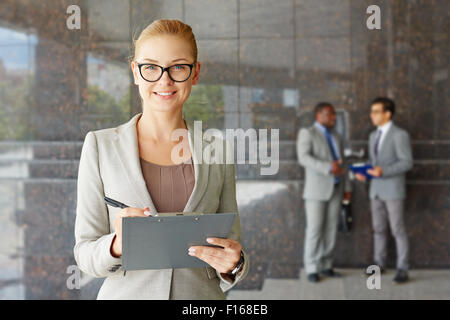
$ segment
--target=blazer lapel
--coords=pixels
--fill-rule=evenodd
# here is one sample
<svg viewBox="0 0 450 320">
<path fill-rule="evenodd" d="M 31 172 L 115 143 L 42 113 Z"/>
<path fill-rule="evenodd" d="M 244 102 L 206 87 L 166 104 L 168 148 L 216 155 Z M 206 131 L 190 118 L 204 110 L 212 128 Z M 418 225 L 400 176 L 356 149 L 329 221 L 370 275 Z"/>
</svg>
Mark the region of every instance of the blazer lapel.
<svg viewBox="0 0 450 320">
<path fill-rule="evenodd" d="M 325 150 L 327 150 L 328 154 L 328 159 L 333 160 L 333 156 L 331 153 L 330 147 L 326 138 L 322 131 L 320 131 L 320 129 L 315 126 L 314 125 L 315 132 L 316 130 L 316 135 L 318 135 L 322 141 L 322 143 L 324 146 Z M 339 159 L 343 159 L 343 150 L 341 149 L 341 145 L 337 133 L 333 130 L 331 134 L 332 134 L 335 142 L 336 142 L 336 146 L 338 150 L 335 151 L 338 152 Z"/>
<path fill-rule="evenodd" d="M 328 155 L 328 157 L 331 161 L 332 160 L 332 156 L 330 148 L 326 139 L 322 131 L 314 125 L 313 127 L 315 131 L 316 137 L 317 135 L 322 142 L 322 144 Z"/>
<path fill-rule="evenodd" d="M 136 123 L 143 113 L 139 113 L 128 122 L 123 125 L 116 128 L 116 134 L 113 140 L 114 149 L 128 178 L 128 182 L 134 193 L 138 198 L 142 208 L 149 206 L 152 212 L 157 212 L 147 188 L 145 180 L 142 173 L 140 162 Z M 194 168 L 195 182 L 193 190 L 189 199 L 183 211 L 186 212 L 193 211 L 198 204 L 206 190 L 209 173 L 209 165 L 210 153 L 203 154 L 204 145 L 202 129 L 195 131 L 191 123 L 186 122 L 188 129 L 188 139 L 191 150 Z"/>
<path fill-rule="evenodd" d="M 333 130 L 332 134 L 336 144 L 338 154 L 338 158 L 341 159 L 343 158 L 343 151 L 341 147 L 340 139 L 337 133 Z"/>
<path fill-rule="evenodd" d="M 378 159 L 381 157 L 383 150 L 387 149 L 386 148 L 386 145 L 390 143 L 392 140 L 392 133 L 394 130 L 394 124 L 391 124 L 390 128 L 387 131 L 383 140 L 383 142 L 380 149 L 379 149 L 377 157 Z"/>
<path fill-rule="evenodd" d="M 126 175 L 128 177 L 128 181 L 134 193 L 138 198 L 142 208 L 149 206 L 152 212 L 157 212 L 146 186 L 146 184 L 141 169 L 138 144 L 136 123 L 142 114 L 141 112 L 133 117 L 130 121 L 121 126 L 117 127 L 113 145 L 117 156 L 119 158 Z"/>
<path fill-rule="evenodd" d="M 199 202 L 205 193 L 208 181 L 209 173 L 209 169 L 210 153 L 208 152 L 204 153 L 204 148 L 206 147 L 201 128 L 197 128 L 195 131 L 192 123 L 186 121 L 188 129 L 188 138 L 193 160 L 194 168 L 195 182 L 193 190 L 189 199 L 183 211 L 188 212 L 194 211 Z"/>
</svg>

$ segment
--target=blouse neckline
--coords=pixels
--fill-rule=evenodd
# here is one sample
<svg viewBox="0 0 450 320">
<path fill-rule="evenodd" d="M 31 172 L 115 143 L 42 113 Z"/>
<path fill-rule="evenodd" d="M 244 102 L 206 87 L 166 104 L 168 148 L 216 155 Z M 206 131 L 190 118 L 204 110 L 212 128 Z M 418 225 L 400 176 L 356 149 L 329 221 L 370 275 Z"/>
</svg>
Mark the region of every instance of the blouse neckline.
<svg viewBox="0 0 450 320">
<path fill-rule="evenodd" d="M 181 166 L 185 164 L 191 164 L 192 162 L 192 157 L 188 158 L 185 162 L 179 164 L 167 165 L 162 165 L 150 162 L 140 157 L 140 160 L 143 162 L 153 166 L 164 168 L 168 168 L 177 167 Z"/>
</svg>

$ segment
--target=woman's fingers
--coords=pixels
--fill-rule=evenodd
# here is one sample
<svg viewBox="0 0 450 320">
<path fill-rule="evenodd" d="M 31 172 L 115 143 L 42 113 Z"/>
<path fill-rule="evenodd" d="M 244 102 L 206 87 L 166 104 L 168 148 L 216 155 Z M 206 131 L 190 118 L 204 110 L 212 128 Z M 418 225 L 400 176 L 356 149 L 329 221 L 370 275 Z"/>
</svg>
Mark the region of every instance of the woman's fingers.
<svg viewBox="0 0 450 320">
<path fill-rule="evenodd" d="M 207 263 L 212 267 L 222 273 L 226 273 L 233 268 L 234 264 L 233 259 L 230 259 L 229 255 L 225 253 L 225 249 L 216 248 L 212 248 L 204 246 L 194 246 L 189 248 L 188 255 L 194 256 L 203 261 Z"/>
<path fill-rule="evenodd" d="M 137 208 L 129 207 L 121 210 L 119 214 L 122 218 L 127 217 L 146 217 L 149 215 L 144 213 L 146 212 L 150 213 L 150 208 L 148 207 L 143 209 Z"/>
<path fill-rule="evenodd" d="M 241 248 L 242 250 L 240 243 L 237 242 L 237 241 L 227 238 L 220 238 L 214 237 L 210 237 L 206 239 L 208 243 L 220 246 L 226 249 L 235 249 L 235 250 L 240 252 Z"/>
<path fill-rule="evenodd" d="M 240 258 L 240 254 L 242 247 L 240 243 L 231 239 L 215 238 L 212 237 L 207 239 L 207 242 L 222 247 L 222 248 L 206 246 L 191 246 L 189 249 L 189 255 L 194 256 L 204 261 L 217 270 L 222 273 L 226 273 L 230 271 L 238 262 Z"/>
</svg>

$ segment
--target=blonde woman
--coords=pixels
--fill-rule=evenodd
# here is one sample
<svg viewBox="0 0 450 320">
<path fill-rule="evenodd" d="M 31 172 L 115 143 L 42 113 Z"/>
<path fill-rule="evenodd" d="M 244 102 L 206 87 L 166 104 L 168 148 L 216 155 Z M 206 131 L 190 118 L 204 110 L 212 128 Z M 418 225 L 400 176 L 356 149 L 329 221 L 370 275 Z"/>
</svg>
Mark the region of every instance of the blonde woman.
<svg viewBox="0 0 450 320">
<path fill-rule="evenodd" d="M 96 299 L 225 299 L 225 292 L 246 276 L 249 266 L 249 260 L 240 243 L 240 227 L 239 216 L 235 219 L 229 239 L 213 238 L 213 243 L 224 248 L 198 246 L 189 248 L 189 254 L 206 262 L 210 266 L 201 268 L 124 271 L 121 266 L 122 244 L 122 218 L 127 217 L 144 217 L 150 214 L 169 212 L 197 212 L 206 213 L 237 212 L 234 164 L 208 164 L 202 161 L 209 142 L 199 132 L 194 138 L 193 124 L 184 122 L 182 114 L 183 105 L 190 95 L 192 86 L 198 83 L 201 65 L 197 60 L 197 45 L 191 27 L 177 20 L 156 20 L 145 28 L 135 42 L 134 56 L 130 64 L 141 97 L 143 112 L 136 115 L 128 122 L 117 127 L 88 132 L 85 138 L 80 160 L 77 189 L 78 194 L 76 215 L 74 255 L 79 268 L 84 272 L 93 276 L 106 278 Z M 105 205 L 104 196 L 110 197 L 131 206 L 123 209 Z M 185 133 L 176 141 L 172 141 L 172 133 L 183 128 Z M 200 140 L 203 148 L 196 148 L 192 143 Z M 180 144 L 184 146 L 179 153 L 172 151 Z"/>
</svg>

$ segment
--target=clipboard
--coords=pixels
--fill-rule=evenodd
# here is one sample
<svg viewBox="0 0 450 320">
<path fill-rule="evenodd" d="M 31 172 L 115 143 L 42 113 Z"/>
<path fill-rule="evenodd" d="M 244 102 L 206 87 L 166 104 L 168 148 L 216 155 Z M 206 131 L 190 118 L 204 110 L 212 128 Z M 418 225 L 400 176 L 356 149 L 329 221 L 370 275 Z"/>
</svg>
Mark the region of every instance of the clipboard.
<svg viewBox="0 0 450 320">
<path fill-rule="evenodd" d="M 122 269 L 127 270 L 138 270 L 180 268 L 195 268 L 209 266 L 206 262 L 188 254 L 188 248 L 193 245 L 201 245 L 217 247 L 206 242 L 207 237 L 227 238 L 237 214 L 233 213 L 217 213 L 209 214 L 187 213 L 178 213 L 168 214 L 162 213 L 158 216 L 140 217 L 127 217 L 122 220 Z"/>
</svg>

